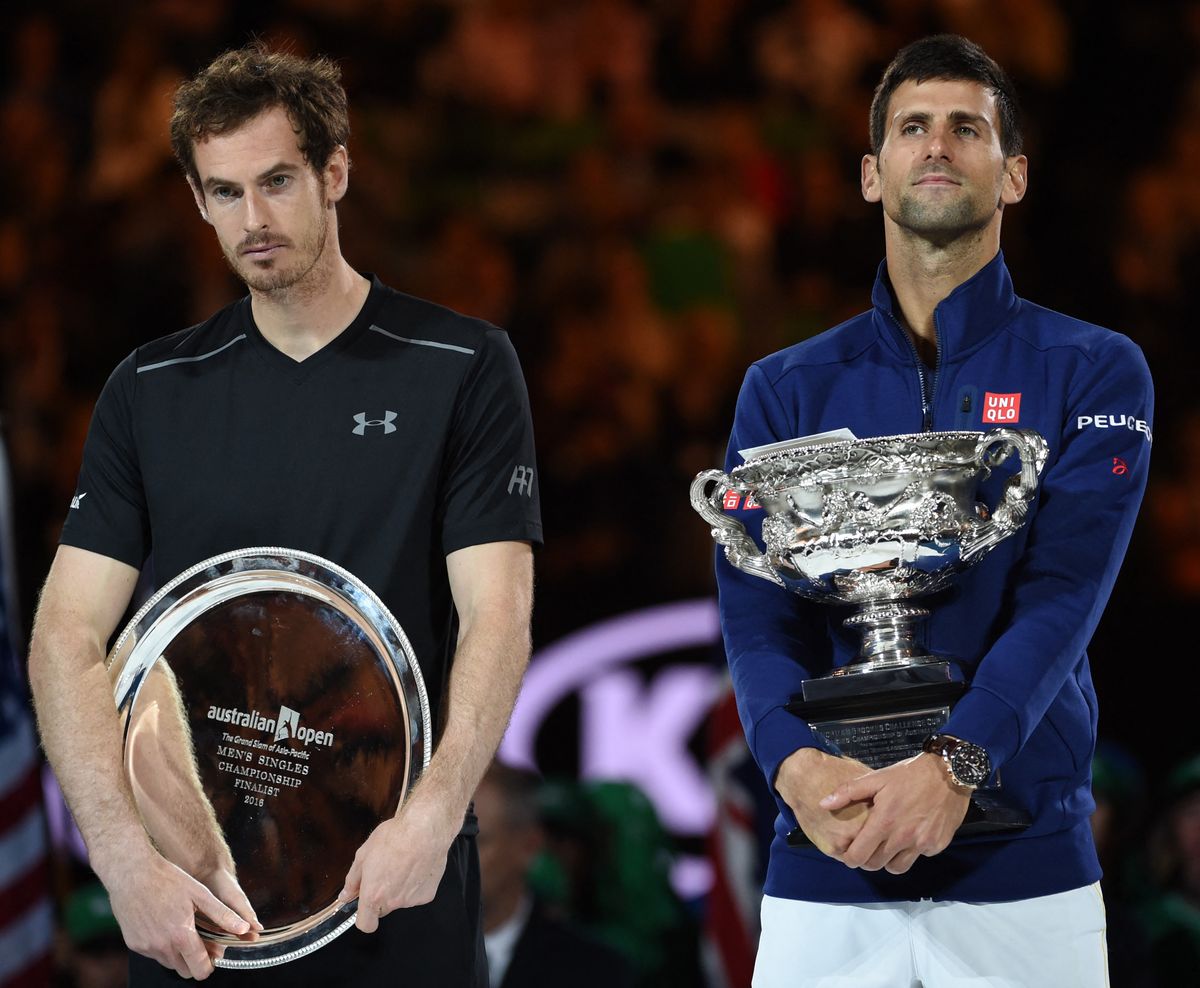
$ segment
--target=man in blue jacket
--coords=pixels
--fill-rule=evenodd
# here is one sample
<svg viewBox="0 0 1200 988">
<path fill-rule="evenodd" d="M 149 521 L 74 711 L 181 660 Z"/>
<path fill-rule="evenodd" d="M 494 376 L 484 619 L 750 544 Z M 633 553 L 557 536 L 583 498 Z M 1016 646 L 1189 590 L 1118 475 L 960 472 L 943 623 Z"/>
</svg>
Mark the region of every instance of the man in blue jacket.
<svg viewBox="0 0 1200 988">
<path fill-rule="evenodd" d="M 873 290 L 871 311 L 751 366 L 739 398 L 726 469 L 741 463 L 737 450 L 846 427 L 859 437 L 937 430 L 981 430 L 999 424 L 1036 429 L 1051 450 L 1029 522 L 934 602 L 932 617 L 922 623 L 923 646 L 962 662 L 970 687 L 923 755 L 875 771 L 822 749 L 822 739 L 784 707 L 803 681 L 851 660 L 858 638 L 839 626 L 843 615 L 718 562 L 723 632 L 746 737 L 780 807 L 765 888 L 755 986 L 839 985 L 937 988 L 944 985 L 1090 986 L 1107 984 L 1100 871 L 1088 824 L 1096 703 L 1086 652 L 1126 548 L 1145 483 L 1151 443 L 1152 386 L 1141 350 L 1123 336 L 1034 305 L 1016 296 L 998 244 L 1004 210 L 1024 198 L 1027 176 L 1011 83 L 992 59 L 966 39 L 945 35 L 923 39 L 901 51 L 883 75 L 871 109 L 871 152 L 862 159 L 862 195 L 883 207 L 886 254 Z M 967 809 L 971 788 L 998 770 L 1006 793 L 1031 812 L 1033 825 L 1018 834 L 951 840 Z M 982 486 L 981 499 L 995 505 L 1006 477 L 999 470 Z M 790 848 L 784 836 L 799 824 L 814 846 Z M 758 536 L 763 511 L 742 508 L 736 514 Z M 978 769 L 956 775 L 949 756 L 956 751 Z"/>
</svg>

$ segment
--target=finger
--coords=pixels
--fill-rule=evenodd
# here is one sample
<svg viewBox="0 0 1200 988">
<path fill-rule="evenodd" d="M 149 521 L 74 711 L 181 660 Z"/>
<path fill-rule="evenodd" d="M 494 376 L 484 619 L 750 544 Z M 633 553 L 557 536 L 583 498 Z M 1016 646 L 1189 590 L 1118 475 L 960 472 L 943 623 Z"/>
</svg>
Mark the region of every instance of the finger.
<svg viewBox="0 0 1200 988">
<path fill-rule="evenodd" d="M 360 895 L 361 871 L 360 859 L 356 856 L 346 877 L 343 889 L 338 896 L 338 903 L 349 902 Z"/>
<path fill-rule="evenodd" d="M 880 848 L 886 839 L 886 834 L 881 826 L 875 822 L 874 816 L 871 816 L 840 858 L 849 867 L 856 868 L 863 867 Z"/>
<path fill-rule="evenodd" d="M 186 965 L 190 976 L 198 980 L 202 980 L 210 975 L 213 969 L 211 959 L 199 935 L 193 931 L 180 948 L 180 953 Z"/>
<path fill-rule="evenodd" d="M 215 969 L 217 961 L 223 959 L 225 952 L 225 945 L 209 940 L 202 939 L 202 940 Z"/>
<path fill-rule="evenodd" d="M 908 849 L 895 855 L 885 866 L 886 870 L 892 874 L 898 875 L 906 873 L 911 867 L 920 853 L 915 849 Z"/>
<path fill-rule="evenodd" d="M 831 793 L 820 800 L 819 805 L 822 809 L 830 811 L 843 808 L 851 803 L 863 801 L 870 799 L 876 794 L 881 786 L 874 773 L 843 784 Z"/>
<path fill-rule="evenodd" d="M 252 932 L 262 931 L 264 927 L 259 920 L 248 898 L 240 885 L 234 881 L 225 893 L 230 907 L 242 918 L 250 924 Z"/>
<path fill-rule="evenodd" d="M 249 922 L 223 903 L 199 882 L 193 882 L 192 899 L 194 907 L 212 924 L 236 936 L 240 936 L 250 930 Z"/>
<path fill-rule="evenodd" d="M 377 930 L 379 917 L 377 912 L 373 909 L 367 906 L 366 907 L 360 898 L 356 918 L 356 926 L 361 932 L 368 933 L 372 933 Z"/>
</svg>

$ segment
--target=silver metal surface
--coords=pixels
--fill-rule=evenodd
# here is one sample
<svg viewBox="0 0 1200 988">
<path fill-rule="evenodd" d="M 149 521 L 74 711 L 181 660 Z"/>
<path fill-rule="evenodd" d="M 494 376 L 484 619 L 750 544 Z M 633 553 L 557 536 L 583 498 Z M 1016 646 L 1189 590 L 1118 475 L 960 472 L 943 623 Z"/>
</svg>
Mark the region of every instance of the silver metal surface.
<svg viewBox="0 0 1200 988">
<path fill-rule="evenodd" d="M 169 582 L 142 607 L 120 635 L 107 661 L 122 729 L 125 770 L 148 833 L 162 854 L 232 905 L 243 893 L 265 929 L 252 939 L 229 936 L 198 915 L 200 935 L 225 947 L 220 968 L 259 968 L 291 961 L 328 943 L 355 922 L 357 900 L 338 906 L 336 899 L 357 849 L 379 823 L 392 816 L 428 764 L 432 742 L 429 704 L 418 663 L 404 632 L 377 596 L 349 572 L 316 555 L 278 547 L 253 547 L 206 559 Z"/>
<path fill-rule="evenodd" d="M 712 526 L 711 532 L 732 565 L 816 601 L 859 605 L 860 611 L 846 623 L 864 629 L 864 648 L 849 672 L 930 661 L 913 642 L 913 621 L 927 612 L 896 603 L 937 592 L 1022 526 L 1049 452 L 1045 440 L 1033 430 L 998 428 L 985 432 L 934 432 L 824 443 L 758 456 L 727 473 L 714 469 L 699 474 L 691 487 L 691 505 Z M 766 512 L 762 526 L 763 550 L 749 536 L 742 522 L 720 510 L 726 492 L 752 496 Z M 1020 457 L 1020 471 L 1009 480 L 999 504 L 993 510 L 977 501 L 978 484 L 1015 451 Z"/>
</svg>

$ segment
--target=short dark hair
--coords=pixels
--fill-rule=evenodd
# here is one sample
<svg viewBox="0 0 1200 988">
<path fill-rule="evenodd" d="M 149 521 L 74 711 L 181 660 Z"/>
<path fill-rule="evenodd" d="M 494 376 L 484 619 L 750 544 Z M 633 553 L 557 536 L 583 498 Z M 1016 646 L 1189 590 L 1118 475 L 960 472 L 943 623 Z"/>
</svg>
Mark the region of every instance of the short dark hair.
<svg viewBox="0 0 1200 988">
<path fill-rule="evenodd" d="M 177 90 L 170 125 L 171 146 L 184 172 L 197 188 L 201 183 L 195 163 L 194 149 L 196 142 L 234 130 L 261 113 L 279 106 L 285 109 L 298 135 L 299 147 L 307 163 L 319 173 L 338 146 L 347 144 L 350 132 L 347 100 L 338 66 L 324 56 L 306 59 L 288 53 L 274 52 L 258 41 L 242 48 L 225 52 Z"/>
<path fill-rule="evenodd" d="M 494 784 L 500 796 L 506 825 L 521 828 L 540 825 L 541 813 L 540 797 L 542 785 L 541 777 L 535 772 L 506 764 L 497 760 L 490 765 L 481 782 Z"/>
<path fill-rule="evenodd" d="M 998 117 L 1000 143 L 1005 157 L 1020 155 L 1022 148 L 1020 114 L 1014 86 L 1005 72 L 980 46 L 961 36 L 950 34 L 940 34 L 921 39 L 903 48 L 890 63 L 875 91 L 870 110 L 870 137 L 872 153 L 878 155 L 884 142 L 890 98 L 898 87 L 906 81 L 922 82 L 932 79 L 977 81 L 994 94 Z"/>
</svg>

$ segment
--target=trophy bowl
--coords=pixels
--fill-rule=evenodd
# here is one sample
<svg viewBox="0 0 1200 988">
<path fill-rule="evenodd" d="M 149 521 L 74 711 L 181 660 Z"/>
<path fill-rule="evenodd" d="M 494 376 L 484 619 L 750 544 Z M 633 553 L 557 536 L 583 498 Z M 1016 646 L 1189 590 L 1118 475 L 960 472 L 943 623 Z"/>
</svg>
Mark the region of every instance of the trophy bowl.
<svg viewBox="0 0 1200 988">
<path fill-rule="evenodd" d="M 900 602 L 939 591 L 1022 525 L 1049 451 L 1043 437 L 1030 430 L 999 428 L 984 432 L 934 432 L 820 443 L 772 452 L 751 459 L 728 474 L 714 469 L 698 475 L 691 488 L 692 507 L 712 526 L 712 534 L 734 566 L 805 597 L 827 603 L 857 604 L 860 611 L 846 623 L 864 628 L 867 639 L 859 659 L 876 667 L 890 657 L 898 662 L 920 658 L 911 644 L 911 620 L 929 612 Z M 766 511 L 761 530 L 765 552 L 749 537 L 742 522 L 720 510 L 728 494 L 751 497 Z M 999 505 L 992 510 L 977 500 L 979 484 L 1016 450 L 1021 468 L 1010 480 Z"/>
<path fill-rule="evenodd" d="M 200 936 L 224 946 L 219 968 L 260 968 L 296 959 L 328 943 L 354 923 L 357 903 L 336 901 L 357 849 L 377 825 L 394 814 L 429 762 L 432 739 L 429 705 L 417 660 L 400 626 L 376 595 L 350 573 L 317 555 L 276 547 L 256 547 L 229 552 L 197 564 L 162 587 L 133 617 L 107 659 L 123 738 L 124 765 L 139 813 L 157 850 L 233 908 L 250 906 L 264 930 L 239 939 L 197 915 Z"/>
</svg>

